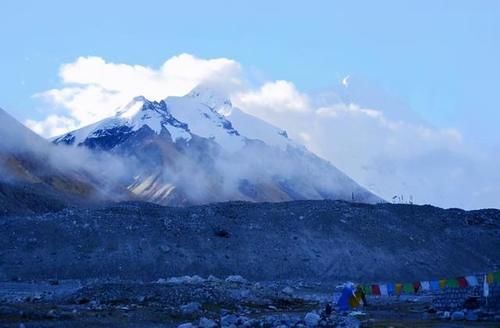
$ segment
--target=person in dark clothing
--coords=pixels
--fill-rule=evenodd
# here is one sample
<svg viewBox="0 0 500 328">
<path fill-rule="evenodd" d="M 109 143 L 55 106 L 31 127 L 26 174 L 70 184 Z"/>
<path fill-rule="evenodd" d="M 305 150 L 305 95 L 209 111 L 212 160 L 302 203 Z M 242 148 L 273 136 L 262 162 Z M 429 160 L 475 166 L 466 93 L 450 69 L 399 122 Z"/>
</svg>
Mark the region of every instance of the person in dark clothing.
<svg viewBox="0 0 500 328">
<path fill-rule="evenodd" d="M 325 307 L 325 309 L 324 313 L 326 318 L 330 317 L 332 313 L 332 305 L 329 303 L 327 303 Z"/>
</svg>

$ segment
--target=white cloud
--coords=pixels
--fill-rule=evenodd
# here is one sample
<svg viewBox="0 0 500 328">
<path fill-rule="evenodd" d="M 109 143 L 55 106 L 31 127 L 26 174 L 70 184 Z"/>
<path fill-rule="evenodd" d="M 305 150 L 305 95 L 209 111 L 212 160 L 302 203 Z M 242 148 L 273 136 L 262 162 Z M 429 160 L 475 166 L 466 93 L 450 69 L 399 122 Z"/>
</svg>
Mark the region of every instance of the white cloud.
<svg viewBox="0 0 500 328">
<path fill-rule="evenodd" d="M 160 100 L 170 96 L 179 96 L 184 95 L 200 83 L 208 81 L 218 83 L 223 80 L 225 85 L 240 85 L 240 64 L 227 58 L 208 59 L 200 59 L 188 54 L 182 54 L 170 58 L 158 69 L 137 65 L 119 64 L 108 62 L 99 57 L 80 57 L 73 63 L 62 65 L 59 74 L 65 87 L 46 91 L 35 95 L 51 104 L 68 110 L 68 118 L 76 121 L 78 126 L 87 125 L 114 114 L 116 109 L 136 96 L 142 95 L 151 100 Z M 50 122 L 30 122 L 31 126 L 35 126 L 47 136 L 53 130 L 38 128 L 43 124 L 47 126 L 54 123 L 54 119 Z M 65 127 L 64 121 L 60 120 L 60 129 Z"/>
<path fill-rule="evenodd" d="M 283 80 L 269 81 L 252 88 L 245 87 L 245 77 L 240 66 L 236 61 L 224 58 L 212 59 L 201 59 L 187 54 L 183 54 L 169 59 L 158 69 L 137 65 L 110 63 L 99 57 L 80 57 L 75 62 L 61 66 L 60 74 L 63 87 L 46 91 L 37 95 L 41 99 L 63 109 L 65 113 L 59 110 L 40 122 L 30 120 L 25 123 L 38 133 L 47 136 L 56 135 L 114 114 L 117 107 L 122 106 L 135 96 L 142 95 L 153 100 L 184 95 L 201 82 L 210 82 L 230 90 L 233 103 L 245 111 L 287 130 L 288 134 L 322 157 L 330 161 L 357 181 L 388 199 L 397 194 L 413 195 L 417 202 L 448 206 L 474 207 L 493 206 L 500 207 L 497 196 L 500 192 L 500 175 L 493 163 L 498 163 L 499 159 L 469 144 L 458 130 L 451 128 L 437 128 L 415 118 L 398 105 L 388 106 L 382 105 L 364 106 L 365 99 L 359 98 L 367 93 L 359 93 L 355 98 L 356 80 L 349 78 L 349 88 L 342 88 L 344 92 L 349 92 L 349 98 L 334 94 L 322 100 L 298 90 L 292 82 Z M 377 93 L 378 104 L 384 104 L 380 100 L 384 96 Z"/>
<path fill-rule="evenodd" d="M 41 135 L 48 135 L 53 136 L 60 135 L 64 133 L 77 127 L 77 123 L 73 120 L 69 118 L 61 116 L 53 115 L 49 115 L 46 119 L 42 121 L 26 120 L 24 124 L 35 132 Z"/>
<path fill-rule="evenodd" d="M 233 96 L 234 102 L 242 107 L 251 108 L 258 108 L 264 111 L 287 112 L 307 112 L 310 108 L 308 97 L 304 94 L 299 92 L 295 87 L 293 83 L 282 80 L 272 82 L 268 82 L 263 85 L 256 91 L 247 91 L 238 93 Z"/>
</svg>

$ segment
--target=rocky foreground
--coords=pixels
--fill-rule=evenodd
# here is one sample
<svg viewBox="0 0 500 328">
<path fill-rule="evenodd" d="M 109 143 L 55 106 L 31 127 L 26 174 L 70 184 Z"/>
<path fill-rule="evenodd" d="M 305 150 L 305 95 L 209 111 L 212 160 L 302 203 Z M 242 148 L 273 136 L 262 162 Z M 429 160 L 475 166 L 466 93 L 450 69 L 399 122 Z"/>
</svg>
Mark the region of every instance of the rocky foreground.
<svg viewBox="0 0 500 328">
<path fill-rule="evenodd" d="M 194 327 L 417 327 L 460 327 L 465 326 L 498 327 L 500 318 L 499 306 L 500 288 L 493 286 L 488 303 L 481 297 L 474 308 L 464 309 L 465 299 L 482 293 L 479 289 L 455 296 L 444 295 L 404 295 L 397 297 L 369 297 L 369 306 L 352 312 L 325 314 L 325 306 L 338 293 L 337 284 L 347 281 L 363 283 L 405 282 L 454 277 L 475 273 L 498 271 L 500 260 L 500 210 L 465 211 L 457 209 L 446 210 L 428 206 L 380 204 L 369 205 L 335 201 L 299 201 L 287 203 L 225 203 L 183 208 L 173 208 L 141 203 L 125 203 L 95 209 L 67 208 L 54 212 L 21 213 L 14 209 L 0 217 L 0 327 L 7 327 Z"/>
<path fill-rule="evenodd" d="M 211 276 L 205 279 L 198 276 L 160 279 L 156 282 L 108 281 L 55 281 L 22 283 L 18 282 L 0 283 L 0 327 L 179 327 L 184 328 L 249 327 L 392 327 L 498 327 L 500 323 L 500 313 L 487 308 L 480 308 L 451 311 L 443 311 L 434 307 L 432 295 L 419 295 L 381 298 L 369 297 L 367 306 L 349 312 L 326 312 L 326 304 L 339 295 L 339 289 L 327 284 L 298 281 L 276 282 L 250 282 L 240 276 L 232 276 L 222 279 Z"/>
</svg>

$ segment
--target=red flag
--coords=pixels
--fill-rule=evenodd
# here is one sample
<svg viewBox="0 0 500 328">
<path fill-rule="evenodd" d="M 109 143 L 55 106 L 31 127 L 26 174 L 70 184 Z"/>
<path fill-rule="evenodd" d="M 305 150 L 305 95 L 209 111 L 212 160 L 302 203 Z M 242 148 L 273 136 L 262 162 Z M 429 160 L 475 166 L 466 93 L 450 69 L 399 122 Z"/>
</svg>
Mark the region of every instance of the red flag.
<svg viewBox="0 0 500 328">
<path fill-rule="evenodd" d="M 414 282 L 413 284 L 415 294 L 416 293 L 420 290 L 421 284 L 420 282 Z"/>
<path fill-rule="evenodd" d="M 380 288 L 378 284 L 373 284 L 372 287 L 372 295 L 380 296 L 381 294 Z"/>
<path fill-rule="evenodd" d="M 458 283 L 460 288 L 467 288 L 468 286 L 467 279 L 466 281 L 465 277 L 460 277 L 458 278 L 457 279 Z"/>
</svg>

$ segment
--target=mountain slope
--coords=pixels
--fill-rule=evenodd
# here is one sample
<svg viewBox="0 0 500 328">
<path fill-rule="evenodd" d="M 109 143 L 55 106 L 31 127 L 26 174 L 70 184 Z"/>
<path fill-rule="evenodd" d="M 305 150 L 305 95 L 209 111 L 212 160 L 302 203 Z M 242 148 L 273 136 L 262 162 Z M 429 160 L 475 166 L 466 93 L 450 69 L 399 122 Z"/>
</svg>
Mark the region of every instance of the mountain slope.
<svg viewBox="0 0 500 328">
<path fill-rule="evenodd" d="M 34 133 L 9 115 L 0 108 L 0 205 L 3 209 L 0 213 L 21 213 L 43 211 L 48 211 L 61 208 L 66 205 L 103 199 L 101 193 L 103 186 L 98 179 L 87 170 L 81 167 L 74 167 L 68 157 L 61 150 Z"/>
<path fill-rule="evenodd" d="M 51 215 L 36 217 L 6 218 L 0 230 L 0 249 L 13 250 L 0 253 L 0 280 L 18 277 L 25 280 L 58 278 L 65 279 L 117 278 L 154 280 L 173 276 L 194 275 L 223 277 L 233 274 L 240 274 L 255 280 L 295 279 L 339 281 L 382 282 L 414 281 L 461 276 L 469 274 L 495 270 L 500 262 L 500 210 L 464 211 L 455 209 L 445 210 L 429 206 L 381 204 L 375 205 L 357 204 L 335 201 L 298 201 L 276 204 L 235 202 L 182 208 L 140 203 L 125 203 L 94 210 L 67 210 Z"/>
<path fill-rule="evenodd" d="M 377 202 L 381 200 L 361 187 L 329 163 L 319 158 L 288 138 L 286 132 L 268 124 L 233 107 L 231 102 L 210 89 L 199 87 L 183 97 L 173 97 L 157 102 L 138 97 L 118 111 L 116 115 L 54 139 L 54 144 L 84 147 L 100 152 L 107 152 L 118 155 L 126 161 L 130 171 L 127 188 L 141 199 L 167 205 L 183 205 L 236 200 L 276 202 L 303 199 L 340 199 L 364 202 Z"/>
</svg>

